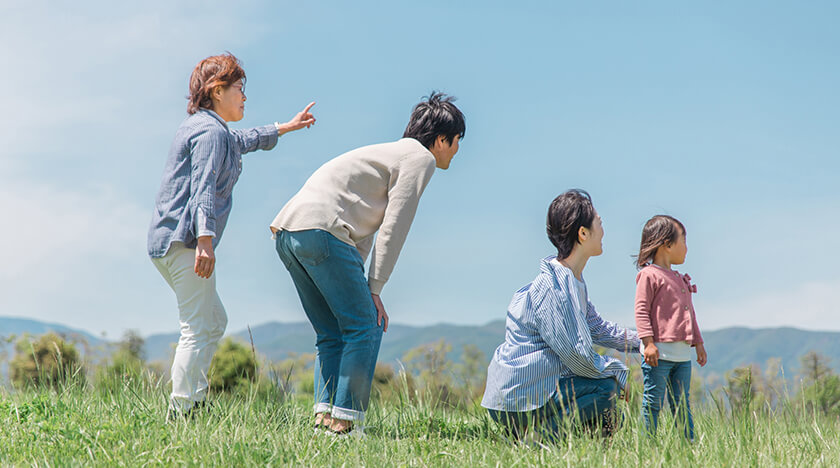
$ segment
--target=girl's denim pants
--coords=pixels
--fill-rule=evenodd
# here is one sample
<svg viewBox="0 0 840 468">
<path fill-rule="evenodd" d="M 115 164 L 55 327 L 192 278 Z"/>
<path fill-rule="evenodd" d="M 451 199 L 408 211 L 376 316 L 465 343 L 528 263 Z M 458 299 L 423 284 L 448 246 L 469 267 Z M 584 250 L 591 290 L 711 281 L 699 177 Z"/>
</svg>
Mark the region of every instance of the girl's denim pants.
<svg viewBox="0 0 840 468">
<path fill-rule="evenodd" d="M 691 377 L 691 361 L 678 362 L 659 359 L 656 368 L 643 362 L 641 366 L 644 378 L 644 391 L 642 409 L 642 419 L 649 434 L 654 434 L 657 430 L 659 414 L 667 394 L 670 408 L 677 424 L 683 427 L 685 436 L 690 440 L 694 440 L 694 428 L 689 399 L 689 393 Z"/>
</svg>

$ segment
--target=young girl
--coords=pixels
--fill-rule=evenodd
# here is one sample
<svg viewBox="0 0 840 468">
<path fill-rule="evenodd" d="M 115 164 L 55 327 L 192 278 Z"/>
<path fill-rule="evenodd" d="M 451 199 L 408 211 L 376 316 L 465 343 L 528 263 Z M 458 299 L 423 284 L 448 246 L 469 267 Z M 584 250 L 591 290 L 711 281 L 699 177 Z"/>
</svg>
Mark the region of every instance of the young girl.
<svg viewBox="0 0 840 468">
<path fill-rule="evenodd" d="M 694 440 L 693 423 L 688 397 L 691 377 L 690 347 L 695 347 L 698 365 L 704 366 L 707 359 L 690 294 L 697 292 L 696 286 L 691 284 L 689 274 L 682 275 L 670 267 L 683 263 L 687 252 L 685 228 L 681 222 L 671 216 L 659 215 L 649 219 L 643 229 L 640 250 L 637 259 L 638 274 L 635 301 L 635 317 L 638 335 L 642 343 L 644 386 L 642 413 L 645 426 L 650 434 L 655 433 L 660 410 L 667 394 L 670 407 L 678 422 L 685 423 L 684 431 L 687 438 Z"/>
</svg>

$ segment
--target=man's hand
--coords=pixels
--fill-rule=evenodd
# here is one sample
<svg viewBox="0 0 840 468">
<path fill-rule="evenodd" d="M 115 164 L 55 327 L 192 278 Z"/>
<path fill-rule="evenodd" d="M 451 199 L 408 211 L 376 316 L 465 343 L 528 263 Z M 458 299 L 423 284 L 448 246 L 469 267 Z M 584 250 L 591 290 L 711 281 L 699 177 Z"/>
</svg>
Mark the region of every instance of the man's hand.
<svg viewBox="0 0 840 468">
<path fill-rule="evenodd" d="M 212 244 L 212 236 L 202 236 L 198 238 L 198 243 L 196 249 L 195 266 L 194 270 L 197 275 L 202 278 L 208 278 L 213 274 L 215 263 L 215 257 Z"/>
<path fill-rule="evenodd" d="M 389 319 L 379 295 L 375 294 L 371 294 L 374 303 L 377 311 L 377 326 L 381 325 L 384 319 L 384 325 L 383 332 L 387 332 L 388 327 Z"/>
<path fill-rule="evenodd" d="M 697 344 L 695 348 L 696 349 L 697 363 L 702 367 L 706 365 L 707 359 L 707 354 L 703 344 Z"/>
<path fill-rule="evenodd" d="M 301 129 L 305 127 L 308 128 L 315 123 L 316 120 L 313 115 L 309 111 L 315 104 L 315 102 L 311 102 L 304 110 L 298 113 L 289 121 L 283 124 L 279 124 L 278 135 L 282 135 L 288 132 Z"/>
<path fill-rule="evenodd" d="M 655 345 L 652 337 L 643 337 L 644 349 L 644 362 L 653 367 L 658 366 L 659 353 L 658 349 Z"/>
</svg>

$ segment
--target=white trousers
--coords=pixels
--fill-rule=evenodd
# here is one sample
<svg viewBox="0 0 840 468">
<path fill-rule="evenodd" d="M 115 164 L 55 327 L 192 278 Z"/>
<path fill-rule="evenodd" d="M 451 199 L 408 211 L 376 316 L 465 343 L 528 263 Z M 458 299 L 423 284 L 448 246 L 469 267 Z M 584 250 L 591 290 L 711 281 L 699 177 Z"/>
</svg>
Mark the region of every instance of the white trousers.
<svg viewBox="0 0 840 468">
<path fill-rule="evenodd" d="M 153 263 L 175 293 L 178 302 L 180 329 L 181 334 L 176 350 L 171 370 L 172 390 L 170 401 L 171 408 L 180 411 L 188 411 L 194 403 L 202 401 L 206 398 L 208 387 L 207 375 L 214 354 L 227 326 L 227 316 L 216 290 L 215 272 L 207 279 L 201 278 L 194 272 L 195 258 L 195 249 L 186 248 L 183 243 L 176 242 L 172 244 L 167 254 L 161 258 L 152 258 Z"/>
</svg>

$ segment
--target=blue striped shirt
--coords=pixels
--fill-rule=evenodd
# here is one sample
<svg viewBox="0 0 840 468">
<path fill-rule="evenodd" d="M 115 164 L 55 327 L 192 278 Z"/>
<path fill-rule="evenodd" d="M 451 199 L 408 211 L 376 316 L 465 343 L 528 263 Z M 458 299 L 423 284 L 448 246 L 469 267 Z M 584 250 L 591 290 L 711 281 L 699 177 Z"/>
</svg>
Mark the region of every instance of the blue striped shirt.
<svg viewBox="0 0 840 468">
<path fill-rule="evenodd" d="M 622 351 L 639 352 L 639 341 L 636 332 L 602 319 L 588 299 L 585 283 L 576 279 L 571 271 L 549 256 L 541 261 L 539 274 L 533 281 L 516 292 L 508 308 L 506 323 L 505 340 L 495 351 L 488 369 L 487 382 L 481 406 L 490 409 L 512 412 L 530 411 L 544 406 L 556 391 L 558 380 L 565 377 L 614 378 L 624 387 L 629 371 L 620 360 L 596 354 L 593 344 Z"/>
<path fill-rule="evenodd" d="M 232 192 L 242 170 L 242 154 L 260 149 L 269 150 L 276 145 L 278 138 L 277 128 L 273 125 L 241 130 L 230 130 L 224 120 L 216 113 L 207 109 L 201 109 L 185 119 L 178 129 L 169 151 L 147 239 L 148 254 L 155 259 L 165 256 L 172 242 L 178 241 L 193 249 L 199 236 L 212 236 L 214 248 L 218 245 L 232 207 Z"/>
</svg>

